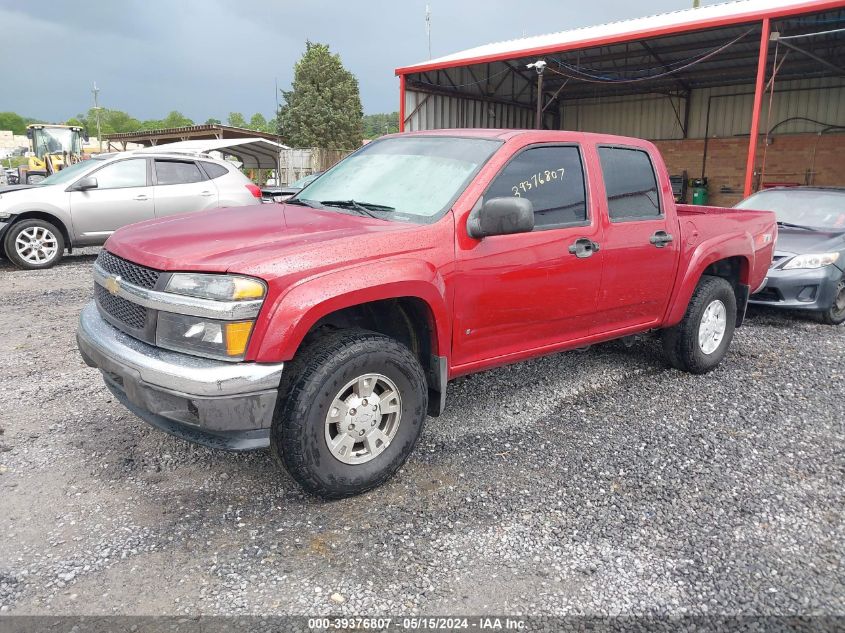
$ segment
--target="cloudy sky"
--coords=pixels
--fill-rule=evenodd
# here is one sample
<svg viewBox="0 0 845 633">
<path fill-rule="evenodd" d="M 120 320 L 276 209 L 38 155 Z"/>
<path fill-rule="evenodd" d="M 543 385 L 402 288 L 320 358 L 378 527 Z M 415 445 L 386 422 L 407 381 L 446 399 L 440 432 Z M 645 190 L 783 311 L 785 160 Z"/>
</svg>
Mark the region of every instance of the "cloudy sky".
<svg viewBox="0 0 845 633">
<path fill-rule="evenodd" d="M 365 113 L 389 112 L 398 109 L 398 82 L 393 69 L 428 59 L 424 19 L 426 0 L 274 0 L 42 0 L 35 2 L 0 0 L 0 62 L 4 69 L 0 83 L 0 109 L 57 122 L 90 108 L 92 83 L 97 81 L 102 106 L 126 111 L 140 119 L 161 118 L 174 108 L 200 123 L 211 117 L 224 119 L 230 111 L 271 115 L 275 108 L 275 81 L 282 89 L 290 86 L 293 66 L 303 52 L 305 39 L 329 44 L 359 80 Z M 435 57 L 486 43 L 687 8 L 693 0 L 596 0 L 535 0 L 530 3 L 511 0 L 428 0 L 432 13 L 432 52 Z"/>
</svg>

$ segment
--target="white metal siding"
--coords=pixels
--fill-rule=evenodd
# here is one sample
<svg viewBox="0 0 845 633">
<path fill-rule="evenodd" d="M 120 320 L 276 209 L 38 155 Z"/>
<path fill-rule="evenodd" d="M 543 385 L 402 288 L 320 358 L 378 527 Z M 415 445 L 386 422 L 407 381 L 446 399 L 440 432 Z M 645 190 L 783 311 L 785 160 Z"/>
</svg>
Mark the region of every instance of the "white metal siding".
<svg viewBox="0 0 845 633">
<path fill-rule="evenodd" d="M 676 139 L 682 137 L 681 127 L 667 97 L 661 95 L 594 99 L 565 102 L 562 109 L 562 129 L 610 133 L 654 139 Z M 764 94 L 761 112 L 761 133 L 780 122 L 793 117 L 812 119 L 828 125 L 845 125 L 845 82 L 837 78 L 822 78 L 775 83 L 771 121 L 768 116 L 769 92 Z M 691 95 L 688 138 L 725 137 L 746 134 L 750 131 L 754 84 L 693 90 Z M 794 120 L 777 127 L 775 134 L 817 132 L 823 127 L 805 120 Z M 675 102 L 683 121 L 685 102 Z M 708 127 L 708 101 L 710 106 Z"/>
<path fill-rule="evenodd" d="M 405 95 L 406 131 L 413 131 L 448 128 L 496 128 L 521 129 L 533 127 L 534 117 L 534 109 L 483 101 L 477 99 L 430 94 L 411 90 L 407 90 Z"/>
<path fill-rule="evenodd" d="M 618 134 L 658 140 L 682 138 L 681 125 L 668 97 L 661 95 L 635 95 L 626 97 L 607 97 L 563 102 L 560 119 L 562 129 Z M 499 104 L 471 98 L 434 95 L 408 90 L 406 94 L 406 131 L 462 127 L 533 128 L 534 108 Z M 776 82 L 771 120 L 768 115 L 769 93 L 764 94 L 761 112 L 761 133 L 783 121 L 796 117 L 814 120 L 827 125 L 845 125 L 845 81 L 837 77 Z M 693 90 L 690 102 L 688 138 L 725 137 L 748 134 L 750 128 L 754 86 L 749 84 Z M 774 134 L 818 132 L 823 126 L 806 120 L 792 120 L 777 127 Z M 675 98 L 674 103 L 682 122 L 685 114 L 686 101 Z M 546 126 L 553 125 L 551 114 L 546 113 Z M 415 113 L 418 104 L 427 97 L 425 102 Z"/>
</svg>

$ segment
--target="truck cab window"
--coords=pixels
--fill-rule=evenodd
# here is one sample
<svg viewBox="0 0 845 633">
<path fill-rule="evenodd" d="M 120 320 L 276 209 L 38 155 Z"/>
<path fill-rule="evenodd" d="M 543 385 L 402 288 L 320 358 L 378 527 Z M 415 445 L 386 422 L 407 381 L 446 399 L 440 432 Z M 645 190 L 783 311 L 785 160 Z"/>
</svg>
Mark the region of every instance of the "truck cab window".
<svg viewBox="0 0 845 633">
<path fill-rule="evenodd" d="M 484 194 L 485 200 L 500 197 L 514 196 L 529 199 L 533 204 L 535 216 L 535 230 L 539 230 L 587 222 L 587 210 L 583 167 L 579 149 L 574 146 L 547 146 L 528 149 L 519 154 L 504 167 Z"/>
<path fill-rule="evenodd" d="M 661 216 L 658 188 L 654 170 L 648 154 L 642 150 L 614 147 L 599 147 L 598 149 L 607 197 L 609 215 L 612 220 L 620 221 L 652 218 Z"/>
</svg>

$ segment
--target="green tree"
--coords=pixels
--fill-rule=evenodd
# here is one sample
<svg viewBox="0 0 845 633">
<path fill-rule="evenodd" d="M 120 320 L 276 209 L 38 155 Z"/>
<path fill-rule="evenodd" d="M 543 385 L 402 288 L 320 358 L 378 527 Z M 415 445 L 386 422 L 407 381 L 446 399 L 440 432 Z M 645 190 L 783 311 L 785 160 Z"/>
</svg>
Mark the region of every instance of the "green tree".
<svg viewBox="0 0 845 633">
<path fill-rule="evenodd" d="M 186 117 L 180 111 L 172 111 L 161 121 L 163 128 L 169 128 L 193 126 L 194 125 L 194 121 Z"/>
<path fill-rule="evenodd" d="M 222 123 L 220 119 L 213 118 L 209 118 L 205 121 L 205 125 L 219 125 Z"/>
<path fill-rule="evenodd" d="M 67 119 L 64 124 L 68 126 L 77 126 L 81 127 L 87 131 L 86 122 L 82 118 L 76 117 L 72 117 Z"/>
<path fill-rule="evenodd" d="M 230 112 L 227 119 L 227 125 L 234 127 L 247 128 L 248 126 L 247 122 L 244 116 L 239 112 Z"/>
<path fill-rule="evenodd" d="M 0 112 L 0 130 L 11 130 L 14 135 L 23 135 L 26 131 L 26 122 L 24 118 L 13 112 Z"/>
<path fill-rule="evenodd" d="M 362 121 L 362 109 L 357 78 L 344 67 L 339 56 L 330 52 L 328 45 L 308 41 L 305 52 L 294 68 L 294 78 L 291 91 L 281 91 L 285 102 L 280 108 L 277 117 L 277 126 L 284 142 L 295 147 L 313 147 L 343 149 L 350 149 L 359 147 L 363 138 Z"/>
<path fill-rule="evenodd" d="M 251 118 L 248 127 L 253 130 L 263 132 L 271 132 L 270 127 L 265 117 L 259 113 L 255 113 Z"/>
<path fill-rule="evenodd" d="M 373 139 L 388 133 L 395 133 L 399 131 L 398 119 L 399 115 L 397 111 L 392 113 L 382 113 L 363 116 L 363 130 L 364 138 Z"/>
</svg>

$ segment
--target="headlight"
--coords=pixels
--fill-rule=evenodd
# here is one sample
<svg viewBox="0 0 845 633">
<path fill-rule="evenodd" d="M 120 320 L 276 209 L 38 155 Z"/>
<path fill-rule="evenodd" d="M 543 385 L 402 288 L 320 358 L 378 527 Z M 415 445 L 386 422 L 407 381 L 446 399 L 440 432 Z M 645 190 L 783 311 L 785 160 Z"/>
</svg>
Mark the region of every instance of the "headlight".
<svg viewBox="0 0 845 633">
<path fill-rule="evenodd" d="M 839 257 L 839 253 L 823 253 L 819 254 L 807 254 L 799 255 L 791 259 L 783 266 L 782 270 L 799 269 L 816 269 L 828 266 L 837 261 Z"/>
<path fill-rule="evenodd" d="M 159 312 L 156 331 L 156 345 L 163 348 L 204 356 L 236 361 L 243 359 L 254 323 L 254 321 L 224 321 L 164 312 Z"/>
<path fill-rule="evenodd" d="M 266 286 L 262 281 L 249 277 L 214 274 L 175 273 L 171 277 L 165 289 L 168 292 L 202 298 L 226 301 L 262 299 L 266 292 Z"/>
</svg>

